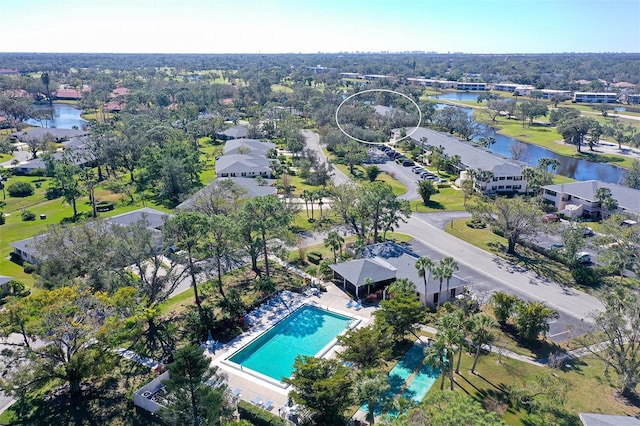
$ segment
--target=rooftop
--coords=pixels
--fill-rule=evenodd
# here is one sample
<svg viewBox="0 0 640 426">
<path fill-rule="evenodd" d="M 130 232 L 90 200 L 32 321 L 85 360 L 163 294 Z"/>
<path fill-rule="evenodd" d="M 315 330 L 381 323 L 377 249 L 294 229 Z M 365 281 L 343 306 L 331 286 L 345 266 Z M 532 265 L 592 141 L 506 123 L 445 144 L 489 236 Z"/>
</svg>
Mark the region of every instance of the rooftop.
<svg viewBox="0 0 640 426">
<path fill-rule="evenodd" d="M 544 189 L 560 193 L 566 193 L 590 201 L 595 201 L 595 193 L 600 188 L 608 188 L 611 192 L 612 197 L 617 201 L 620 208 L 628 211 L 640 213 L 640 191 L 635 189 L 620 185 L 594 180 L 580 181 L 569 183 L 543 186 Z"/>
</svg>

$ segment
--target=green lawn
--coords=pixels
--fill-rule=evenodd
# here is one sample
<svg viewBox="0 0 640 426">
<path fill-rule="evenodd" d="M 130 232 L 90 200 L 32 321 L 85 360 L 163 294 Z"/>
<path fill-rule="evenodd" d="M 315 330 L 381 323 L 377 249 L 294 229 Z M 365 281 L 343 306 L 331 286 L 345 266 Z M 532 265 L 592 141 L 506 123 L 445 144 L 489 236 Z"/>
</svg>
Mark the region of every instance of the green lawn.
<svg viewBox="0 0 640 426">
<path fill-rule="evenodd" d="M 400 181 L 384 172 L 381 172 L 376 179 L 376 181 L 382 181 L 388 183 L 392 188 L 394 195 L 401 195 L 407 192 L 408 188 Z M 332 159 L 332 164 L 348 176 L 355 180 L 361 183 L 368 182 L 364 171 L 364 167 L 360 166 L 355 166 L 353 176 L 350 172 L 348 166 L 341 164 L 339 164 Z"/>
<path fill-rule="evenodd" d="M 429 203 L 425 206 L 422 199 L 413 201 L 411 201 L 411 210 L 415 212 L 427 212 L 450 211 L 465 210 L 463 191 L 451 187 L 440 188 L 438 193 L 431 196 Z"/>
<path fill-rule="evenodd" d="M 581 412 L 600 413 L 635 416 L 640 414 L 640 409 L 616 397 L 614 389 L 605 375 L 603 364 L 591 357 L 584 357 L 574 362 L 574 368 L 567 371 L 543 368 L 519 361 L 494 354 L 482 356 L 479 360 L 475 376 L 470 371 L 474 357 L 464 353 L 459 374 L 454 376 L 455 391 L 471 396 L 482 404 L 487 397 L 501 403 L 507 403 L 507 387 L 513 385 L 524 388 L 526 383 L 531 383 L 536 377 L 553 375 L 568 386 L 567 398 L 564 407 L 576 424 L 580 424 L 576 414 Z M 511 408 L 505 412 L 503 419 L 508 425 L 541 424 L 535 416 L 529 414 L 523 409 L 516 410 Z M 430 393 L 440 388 L 440 379 L 432 386 Z M 445 382 L 445 390 L 449 385 L 448 378 Z"/>
</svg>

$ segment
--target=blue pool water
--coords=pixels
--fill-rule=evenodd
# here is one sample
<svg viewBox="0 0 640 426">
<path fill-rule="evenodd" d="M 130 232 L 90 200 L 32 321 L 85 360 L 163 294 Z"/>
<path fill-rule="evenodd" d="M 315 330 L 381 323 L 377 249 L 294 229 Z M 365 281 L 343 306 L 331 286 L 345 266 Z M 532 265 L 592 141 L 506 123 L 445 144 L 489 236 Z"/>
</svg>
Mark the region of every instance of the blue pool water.
<svg viewBox="0 0 640 426">
<path fill-rule="evenodd" d="M 338 335 L 345 330 L 352 320 L 351 318 L 330 312 L 311 306 L 303 306 L 234 355 L 229 360 L 249 369 L 253 370 L 279 381 L 283 378 L 291 376 L 293 363 L 298 355 L 314 356 Z"/>
<path fill-rule="evenodd" d="M 425 357 L 423 345 L 414 345 L 409 349 L 405 355 L 394 367 L 389 373 L 388 378 L 390 389 L 384 399 L 391 399 L 397 396 L 403 387 L 402 396 L 415 402 L 420 404 L 426 395 L 439 376 L 440 370 L 433 370 L 428 364 L 422 364 Z M 377 406 L 375 410 L 376 415 L 381 414 L 381 407 Z M 360 408 L 364 411 L 369 411 L 366 404 Z M 415 375 L 407 384 L 407 381 L 415 371 Z M 398 414 L 391 411 L 391 415 Z"/>
</svg>

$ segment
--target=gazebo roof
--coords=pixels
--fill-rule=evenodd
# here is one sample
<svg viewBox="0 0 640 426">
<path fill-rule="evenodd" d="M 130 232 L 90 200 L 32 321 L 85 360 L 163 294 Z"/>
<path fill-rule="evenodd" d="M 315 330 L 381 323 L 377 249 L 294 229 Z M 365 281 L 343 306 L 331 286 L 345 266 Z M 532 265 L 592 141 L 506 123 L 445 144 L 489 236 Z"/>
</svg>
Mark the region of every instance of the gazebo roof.
<svg viewBox="0 0 640 426">
<path fill-rule="evenodd" d="M 332 265 L 330 265 L 330 268 L 352 284 L 357 287 L 359 287 L 365 284 L 365 278 L 371 278 L 375 282 L 379 282 L 396 278 L 396 270 L 391 267 L 384 266 L 374 260 L 368 259 L 358 259 L 353 261 Z"/>
</svg>

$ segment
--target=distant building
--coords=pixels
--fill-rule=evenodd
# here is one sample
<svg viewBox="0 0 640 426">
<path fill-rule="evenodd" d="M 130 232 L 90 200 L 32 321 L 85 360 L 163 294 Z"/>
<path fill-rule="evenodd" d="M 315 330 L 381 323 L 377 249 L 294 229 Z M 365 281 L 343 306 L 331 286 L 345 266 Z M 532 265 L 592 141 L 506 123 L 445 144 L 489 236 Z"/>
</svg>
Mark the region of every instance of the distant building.
<svg viewBox="0 0 640 426">
<path fill-rule="evenodd" d="M 491 194 L 495 193 L 512 194 L 524 193 L 527 189 L 527 182 L 522 175 L 525 164 L 497 156 L 481 148 L 472 145 L 440 132 L 424 128 L 418 128 L 412 134 L 413 128 L 406 128 L 405 134 L 411 133 L 410 137 L 418 146 L 422 146 L 421 139 L 426 138 L 427 142 L 425 148 L 443 146 L 444 154 L 450 157 L 456 155 L 460 157 L 462 171 L 479 170 L 491 172 L 489 179 L 485 181 L 475 180 L 476 189 L 482 193 Z M 400 129 L 393 129 L 392 134 L 392 141 L 399 139 L 402 133 Z"/>
<path fill-rule="evenodd" d="M 567 90 L 542 89 L 540 91 L 544 99 L 551 99 L 555 97 L 556 99 L 563 100 L 567 100 L 572 98 L 572 92 Z"/>
<path fill-rule="evenodd" d="M 620 185 L 593 180 L 543 186 L 544 193 L 543 194 L 544 200 L 554 205 L 558 211 L 572 217 L 577 217 L 582 216 L 590 218 L 599 218 L 602 214 L 602 207 L 600 202 L 596 199 L 595 194 L 599 188 L 608 188 L 611 192 L 612 197 L 618 202 L 618 211 L 634 215 L 640 215 L 640 190 L 633 189 Z"/>
<path fill-rule="evenodd" d="M 249 154 L 255 156 L 265 156 L 270 149 L 276 149 L 276 144 L 269 142 L 265 142 L 255 139 L 246 139 L 233 139 L 226 142 L 223 151 L 223 155 L 244 154 Z"/>
<path fill-rule="evenodd" d="M 319 74 L 326 73 L 335 72 L 338 70 L 335 68 L 326 67 L 318 65 L 316 66 L 309 66 L 305 67 L 307 71 L 310 71 L 315 74 Z"/>
<path fill-rule="evenodd" d="M 219 157 L 216 161 L 216 175 L 223 178 L 230 177 L 254 177 L 261 176 L 266 178 L 271 177 L 273 173 L 270 166 L 270 160 L 262 156 L 258 156 L 242 154 L 232 154 Z"/>
<path fill-rule="evenodd" d="M 627 94 L 625 98 L 627 103 L 630 104 L 640 104 L 640 94 Z"/>
<path fill-rule="evenodd" d="M 265 178 L 262 182 L 254 178 L 242 177 L 236 177 L 232 178 L 217 178 L 207 186 L 201 189 L 192 196 L 177 206 L 175 210 L 182 211 L 193 211 L 198 204 L 207 204 L 207 199 L 213 192 L 218 190 L 218 184 L 222 181 L 229 180 L 241 187 L 246 191 L 246 198 L 252 198 L 260 196 L 277 195 L 277 188 L 275 185 L 275 180 Z"/>
<path fill-rule="evenodd" d="M 235 139 L 247 138 L 248 134 L 248 130 L 245 126 L 237 125 L 222 131 L 217 134 L 220 138 L 224 140 Z"/>
<path fill-rule="evenodd" d="M 503 91 L 513 93 L 519 96 L 529 96 L 532 90 L 533 91 L 537 89 L 534 86 L 511 83 L 498 83 L 493 85 L 493 89 L 497 91 Z"/>
<path fill-rule="evenodd" d="M 610 92 L 575 92 L 573 96 L 573 103 L 617 103 L 618 94 Z"/>
<path fill-rule="evenodd" d="M 456 85 L 456 89 L 458 90 L 469 91 L 486 91 L 487 89 L 487 84 L 485 83 L 471 82 L 457 82 Z"/>
<path fill-rule="evenodd" d="M 144 218 L 147 222 L 147 228 L 153 232 L 156 243 L 160 244 L 162 239 L 162 234 L 161 230 L 166 220 L 170 215 L 161 211 L 146 207 L 138 210 L 125 213 L 106 219 L 107 223 L 116 225 L 127 226 L 138 222 Z M 46 234 L 42 234 L 34 237 L 10 243 L 13 248 L 12 257 L 17 257 L 23 261 L 36 264 L 48 255 L 38 251 L 38 244 L 45 238 Z"/>
</svg>

